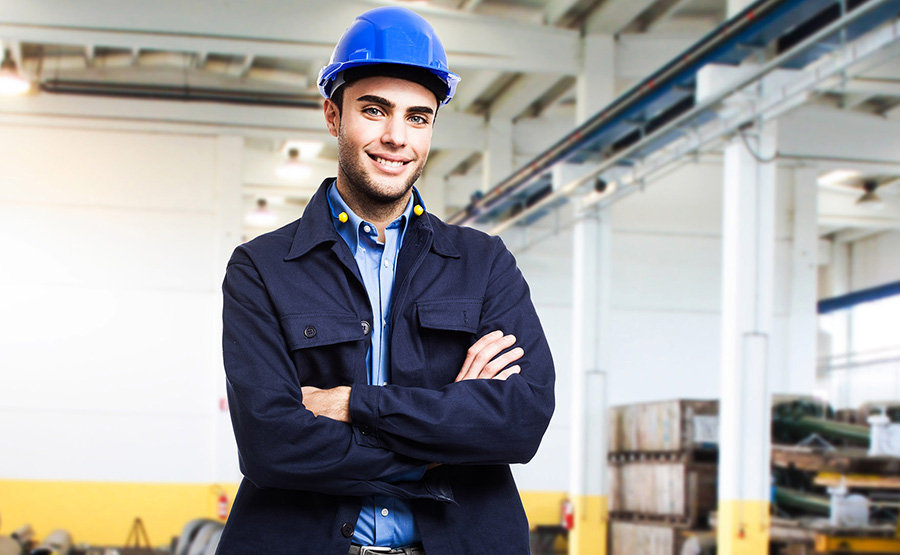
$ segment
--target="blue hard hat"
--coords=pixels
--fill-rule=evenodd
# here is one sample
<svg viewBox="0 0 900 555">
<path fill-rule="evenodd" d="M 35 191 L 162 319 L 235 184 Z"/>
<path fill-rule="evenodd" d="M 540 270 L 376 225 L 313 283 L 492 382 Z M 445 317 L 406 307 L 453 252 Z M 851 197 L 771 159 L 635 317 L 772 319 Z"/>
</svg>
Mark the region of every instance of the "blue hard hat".
<svg viewBox="0 0 900 555">
<path fill-rule="evenodd" d="M 320 70 L 318 78 L 318 89 L 325 98 L 330 98 L 337 77 L 345 70 L 366 65 L 381 64 L 395 64 L 428 69 L 446 85 L 446 93 L 440 104 L 445 104 L 453 97 L 460 77 L 449 70 L 445 50 L 431 25 L 422 17 L 409 9 L 391 6 L 372 9 L 360 15 L 340 38 L 332 54 L 329 64 Z"/>
</svg>

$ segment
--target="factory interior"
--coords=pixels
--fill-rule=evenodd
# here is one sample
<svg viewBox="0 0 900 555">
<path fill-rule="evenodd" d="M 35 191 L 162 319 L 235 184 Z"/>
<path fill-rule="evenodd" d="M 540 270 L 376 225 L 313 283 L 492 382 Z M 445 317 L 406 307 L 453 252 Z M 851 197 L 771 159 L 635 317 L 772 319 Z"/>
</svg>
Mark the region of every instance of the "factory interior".
<svg viewBox="0 0 900 555">
<path fill-rule="evenodd" d="M 529 524 L 532 554 L 705 555 L 900 553 L 900 0 L 88 0 L 0 0 L 0 235 L 5 245 L 0 279 L 0 555 L 213 554 L 242 478 L 227 397 L 222 352 L 222 279 L 235 247 L 298 219 L 322 180 L 337 173 L 338 143 L 326 128 L 316 76 L 344 31 L 361 12 L 380 6 L 406 6 L 425 17 L 443 41 L 451 69 L 462 77 L 455 97 L 438 112 L 426 167 L 416 185 L 428 213 L 502 238 L 527 281 L 556 365 L 555 412 L 533 460 L 511 466 Z"/>
</svg>

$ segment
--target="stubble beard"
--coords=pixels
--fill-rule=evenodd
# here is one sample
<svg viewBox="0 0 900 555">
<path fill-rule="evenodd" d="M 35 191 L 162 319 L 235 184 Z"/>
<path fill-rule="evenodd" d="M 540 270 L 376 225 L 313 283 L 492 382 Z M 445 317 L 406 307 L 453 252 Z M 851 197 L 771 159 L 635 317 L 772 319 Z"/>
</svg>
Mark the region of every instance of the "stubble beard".
<svg viewBox="0 0 900 555">
<path fill-rule="evenodd" d="M 338 167 L 340 172 L 346 180 L 350 194 L 354 196 L 359 203 L 377 211 L 388 211 L 406 199 L 410 190 L 421 175 L 424 168 L 424 161 L 418 164 L 414 172 L 399 191 L 393 191 L 389 188 L 381 186 L 363 167 L 359 154 L 354 147 L 347 142 L 339 131 L 338 137 L 339 157 Z M 367 156 L 364 152 L 361 156 Z"/>
</svg>

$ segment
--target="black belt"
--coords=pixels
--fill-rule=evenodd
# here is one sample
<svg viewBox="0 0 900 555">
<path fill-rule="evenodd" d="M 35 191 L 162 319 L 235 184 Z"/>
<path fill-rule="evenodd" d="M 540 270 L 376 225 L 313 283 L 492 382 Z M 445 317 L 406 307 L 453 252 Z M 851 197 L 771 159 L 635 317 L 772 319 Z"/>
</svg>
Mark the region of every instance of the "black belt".
<svg viewBox="0 0 900 555">
<path fill-rule="evenodd" d="M 367 546 L 363 546 L 352 544 L 347 555 L 382 555 L 393 554 L 416 555 L 425 555 L 424 548 L 420 545 L 398 548 L 394 548 Z"/>
</svg>

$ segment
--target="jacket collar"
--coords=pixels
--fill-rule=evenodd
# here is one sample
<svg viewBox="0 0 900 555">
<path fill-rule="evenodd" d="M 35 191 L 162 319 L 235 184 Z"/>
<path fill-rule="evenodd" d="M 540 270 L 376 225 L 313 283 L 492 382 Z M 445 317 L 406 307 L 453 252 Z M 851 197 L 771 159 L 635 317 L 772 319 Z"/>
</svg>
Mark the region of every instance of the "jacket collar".
<svg viewBox="0 0 900 555">
<path fill-rule="evenodd" d="M 328 243 L 333 244 L 342 240 L 332 221 L 332 215 L 327 199 L 327 190 L 336 178 L 327 178 L 321 184 L 310 200 L 301 217 L 290 249 L 284 260 L 291 260 L 301 257 L 320 244 Z M 460 253 L 443 231 L 443 224 L 434 225 L 433 220 L 440 221 L 434 216 L 427 212 L 420 216 L 413 216 L 412 221 L 408 223 L 407 232 L 417 229 L 431 239 L 431 249 L 441 256 L 453 258 L 460 258 Z M 421 198 L 417 190 L 413 189 L 416 201 L 421 204 Z"/>
<path fill-rule="evenodd" d="M 327 201 L 327 194 L 328 186 L 335 181 L 335 178 L 329 178 L 324 180 L 310 200 L 301 217 L 290 249 L 284 260 L 292 260 L 302 256 L 317 246 L 324 243 L 333 243 L 342 239 L 331 221 L 331 215 Z"/>
</svg>

